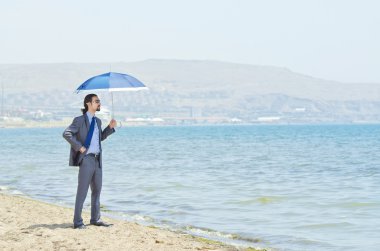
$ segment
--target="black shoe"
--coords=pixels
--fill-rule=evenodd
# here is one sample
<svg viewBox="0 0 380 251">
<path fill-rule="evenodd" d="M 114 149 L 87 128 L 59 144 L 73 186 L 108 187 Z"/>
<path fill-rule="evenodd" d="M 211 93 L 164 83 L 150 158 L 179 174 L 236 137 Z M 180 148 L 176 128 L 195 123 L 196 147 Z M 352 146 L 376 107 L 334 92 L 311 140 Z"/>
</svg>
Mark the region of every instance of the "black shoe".
<svg viewBox="0 0 380 251">
<path fill-rule="evenodd" d="M 96 226 L 100 226 L 107 227 L 112 226 L 112 224 L 108 224 L 102 221 L 97 221 L 99 222 L 94 222 L 89 224 Z"/>
<path fill-rule="evenodd" d="M 74 226 L 74 229 L 86 229 L 86 227 L 83 223 L 82 225 Z"/>
</svg>

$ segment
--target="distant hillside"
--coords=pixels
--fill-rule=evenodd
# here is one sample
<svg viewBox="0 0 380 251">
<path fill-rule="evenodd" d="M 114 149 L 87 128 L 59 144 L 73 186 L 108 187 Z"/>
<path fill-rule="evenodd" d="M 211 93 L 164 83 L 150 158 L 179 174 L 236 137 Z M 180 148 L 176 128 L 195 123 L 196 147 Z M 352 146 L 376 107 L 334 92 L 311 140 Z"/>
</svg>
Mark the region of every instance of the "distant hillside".
<svg viewBox="0 0 380 251">
<path fill-rule="evenodd" d="M 319 79 L 293 72 L 288 69 L 270 66 L 259 66 L 210 61 L 154 60 L 148 60 L 132 63 L 118 63 L 80 64 L 68 63 L 56 64 L 0 65 L 0 80 L 4 86 L 4 114 L 10 116 L 25 116 L 38 110 L 55 114 L 59 118 L 78 113 L 84 96 L 73 94 L 76 87 L 92 76 L 111 71 L 129 73 L 142 81 L 151 89 L 147 92 L 115 93 L 115 110 L 121 116 L 177 118 L 200 118 L 204 117 L 239 118 L 245 121 L 254 121 L 261 117 L 277 117 L 282 123 L 305 122 L 346 122 L 359 121 L 380 122 L 380 84 L 358 83 L 343 83 Z M 101 96 L 103 107 L 110 106 L 109 94 L 96 92 Z"/>
<path fill-rule="evenodd" d="M 237 98 L 248 95 L 278 94 L 301 98 L 324 100 L 380 100 L 380 84 L 358 83 L 343 83 L 319 79 L 293 72 L 288 69 L 270 66 L 260 66 L 211 61 L 158 60 L 146 60 L 141 62 L 123 63 L 82 63 L 40 64 L 18 65 L 0 65 L 0 78 L 6 89 L 18 91 L 23 90 L 29 91 L 59 89 L 64 90 L 73 90 L 81 83 L 92 76 L 107 72 L 112 71 L 128 73 L 135 76 L 152 89 L 171 92 L 197 95 L 214 92 L 218 95 L 225 95 Z"/>
</svg>

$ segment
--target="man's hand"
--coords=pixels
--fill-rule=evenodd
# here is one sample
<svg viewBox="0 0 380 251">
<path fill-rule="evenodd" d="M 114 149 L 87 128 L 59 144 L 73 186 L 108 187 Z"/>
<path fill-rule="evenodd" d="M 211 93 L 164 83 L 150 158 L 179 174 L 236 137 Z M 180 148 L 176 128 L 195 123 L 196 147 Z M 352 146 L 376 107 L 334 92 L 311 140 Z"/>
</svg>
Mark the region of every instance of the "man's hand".
<svg viewBox="0 0 380 251">
<path fill-rule="evenodd" d="M 78 150 L 82 153 L 84 153 L 87 149 L 83 146 Z"/>
<path fill-rule="evenodd" d="M 115 126 L 116 128 L 117 123 L 116 120 L 112 119 L 109 124 L 109 126 L 112 130 Z"/>
</svg>

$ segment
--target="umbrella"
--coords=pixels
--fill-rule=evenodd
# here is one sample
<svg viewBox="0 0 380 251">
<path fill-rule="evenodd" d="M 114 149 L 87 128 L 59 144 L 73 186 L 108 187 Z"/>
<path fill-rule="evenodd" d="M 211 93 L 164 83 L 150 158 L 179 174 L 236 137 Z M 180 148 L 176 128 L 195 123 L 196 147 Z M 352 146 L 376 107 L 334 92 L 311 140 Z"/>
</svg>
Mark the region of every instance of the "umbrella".
<svg viewBox="0 0 380 251">
<path fill-rule="evenodd" d="M 110 72 L 95 76 L 87 80 L 78 87 L 76 91 L 78 93 L 85 91 L 99 90 L 103 90 L 111 92 L 112 108 L 112 118 L 113 116 L 113 92 L 126 91 L 133 91 L 146 90 L 148 89 L 142 82 L 135 78 L 129 75 L 120 73 L 113 72 Z"/>
</svg>

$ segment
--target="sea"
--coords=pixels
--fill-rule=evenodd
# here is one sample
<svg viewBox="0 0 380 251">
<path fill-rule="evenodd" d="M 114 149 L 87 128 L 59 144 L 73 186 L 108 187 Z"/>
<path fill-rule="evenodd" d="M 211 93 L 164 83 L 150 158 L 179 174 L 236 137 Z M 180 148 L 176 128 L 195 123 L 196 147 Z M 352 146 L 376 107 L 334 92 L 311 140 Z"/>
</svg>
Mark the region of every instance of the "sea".
<svg viewBox="0 0 380 251">
<path fill-rule="evenodd" d="M 293 251 L 321 250 L 354 251 L 380 251 L 380 125 L 334 125 L 235 125 L 201 126 L 142 126 L 117 128 L 116 132 L 103 142 L 103 182 L 101 205 L 103 215 L 187 233 L 240 246 Z M 29 197 L 39 200 L 73 208 L 76 194 L 78 167 L 69 167 L 69 145 L 62 137 L 63 128 L 0 128 L 0 192 Z M 85 205 L 85 210 L 90 209 L 90 190 Z M 66 219 L 69 224 L 73 219 Z"/>
</svg>

